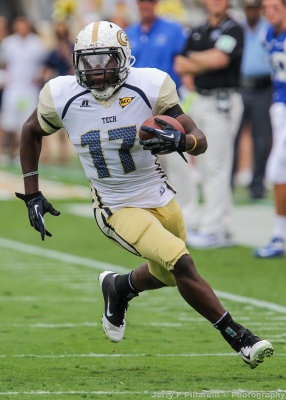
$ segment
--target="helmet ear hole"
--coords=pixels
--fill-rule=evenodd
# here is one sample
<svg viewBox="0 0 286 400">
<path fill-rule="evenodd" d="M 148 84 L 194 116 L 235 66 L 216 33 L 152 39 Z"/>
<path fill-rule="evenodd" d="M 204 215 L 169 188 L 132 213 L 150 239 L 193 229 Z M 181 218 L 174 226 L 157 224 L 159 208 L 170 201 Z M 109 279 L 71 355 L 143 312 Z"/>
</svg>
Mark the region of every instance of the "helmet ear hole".
<svg viewBox="0 0 286 400">
<path fill-rule="evenodd" d="M 129 40 L 125 32 L 117 25 L 107 21 L 100 21 L 88 25 L 79 32 L 75 42 L 73 57 L 76 77 L 79 84 L 80 85 L 91 90 L 95 97 L 102 99 L 108 99 L 123 85 L 126 80 L 130 70 L 131 52 Z M 104 81 L 102 85 L 98 84 L 100 74 L 104 75 Z M 85 62 L 85 59 L 93 62 Z M 116 61 L 113 64 L 112 60 Z"/>
</svg>

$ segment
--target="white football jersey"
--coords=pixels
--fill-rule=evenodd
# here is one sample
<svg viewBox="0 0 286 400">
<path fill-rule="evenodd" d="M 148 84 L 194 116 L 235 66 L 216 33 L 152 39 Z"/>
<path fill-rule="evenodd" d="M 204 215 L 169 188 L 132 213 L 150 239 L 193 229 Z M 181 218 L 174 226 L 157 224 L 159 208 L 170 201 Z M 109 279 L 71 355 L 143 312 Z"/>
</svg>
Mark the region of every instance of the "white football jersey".
<svg viewBox="0 0 286 400">
<path fill-rule="evenodd" d="M 41 91 L 38 108 L 38 118 L 41 126 L 47 134 L 55 133 L 61 126 L 65 128 L 73 145 L 77 152 L 91 186 L 94 200 L 94 207 L 104 209 L 109 215 L 119 209 L 125 207 L 157 208 L 166 205 L 173 196 L 175 192 L 167 182 L 167 178 L 158 161 L 157 157 L 152 155 L 150 151 L 143 150 L 139 142 L 139 129 L 144 121 L 154 115 L 160 114 L 177 104 L 179 100 L 174 83 L 168 74 L 157 69 L 145 68 L 130 68 L 130 73 L 126 82 L 114 96 L 107 101 L 95 99 L 91 92 L 79 86 L 74 76 L 68 76 L 58 77 L 49 81 Z"/>
</svg>

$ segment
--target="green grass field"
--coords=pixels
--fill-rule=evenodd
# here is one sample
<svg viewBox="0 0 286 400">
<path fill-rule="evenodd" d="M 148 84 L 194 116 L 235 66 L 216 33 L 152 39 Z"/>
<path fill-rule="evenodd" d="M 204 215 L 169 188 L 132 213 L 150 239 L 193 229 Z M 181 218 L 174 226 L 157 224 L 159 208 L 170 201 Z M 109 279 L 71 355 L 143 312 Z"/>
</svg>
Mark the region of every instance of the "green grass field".
<svg viewBox="0 0 286 400">
<path fill-rule="evenodd" d="M 248 327 L 261 337 L 271 340 L 275 349 L 274 356 L 267 360 L 255 370 L 251 370 L 232 350 L 213 327 L 183 301 L 174 287 L 144 293 L 132 301 L 128 310 L 126 334 L 122 343 L 114 344 L 106 339 L 100 324 L 103 303 L 97 278 L 102 269 L 123 267 L 130 270 L 140 264 L 141 260 L 116 246 L 100 233 L 94 220 L 69 214 L 70 202 L 55 200 L 52 204 L 63 213 L 59 218 L 47 216 L 46 223 L 53 236 L 41 242 L 39 234 L 29 226 L 25 205 L 20 200 L 0 201 L 1 224 L 0 243 L 1 260 L 0 265 L 0 399 L 38 400 L 71 399 L 108 399 L 195 398 L 286 398 L 286 376 L 285 372 L 286 344 L 285 258 L 277 260 L 258 260 L 253 258 L 249 248 L 237 247 L 229 249 L 191 252 L 199 271 L 217 292 L 223 304 L 237 320 Z"/>
</svg>

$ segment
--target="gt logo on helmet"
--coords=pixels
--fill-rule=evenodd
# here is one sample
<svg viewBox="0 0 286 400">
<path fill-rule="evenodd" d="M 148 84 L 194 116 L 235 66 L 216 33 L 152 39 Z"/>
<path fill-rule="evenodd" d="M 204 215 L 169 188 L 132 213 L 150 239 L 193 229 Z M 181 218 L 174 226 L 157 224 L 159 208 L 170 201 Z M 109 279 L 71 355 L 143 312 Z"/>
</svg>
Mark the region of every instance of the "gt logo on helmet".
<svg viewBox="0 0 286 400">
<path fill-rule="evenodd" d="M 123 30 L 119 30 L 117 33 L 117 38 L 119 43 L 123 46 L 127 46 L 128 42 L 128 38 L 126 34 Z"/>
</svg>

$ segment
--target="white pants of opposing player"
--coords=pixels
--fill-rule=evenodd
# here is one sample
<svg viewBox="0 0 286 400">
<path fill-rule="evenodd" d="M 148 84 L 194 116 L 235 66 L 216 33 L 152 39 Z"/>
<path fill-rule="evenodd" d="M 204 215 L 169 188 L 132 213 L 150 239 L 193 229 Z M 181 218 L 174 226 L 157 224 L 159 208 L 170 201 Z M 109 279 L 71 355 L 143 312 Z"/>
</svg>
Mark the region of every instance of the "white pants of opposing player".
<svg viewBox="0 0 286 400">
<path fill-rule="evenodd" d="M 217 108 L 217 101 L 215 95 L 205 96 L 196 94 L 190 109 L 189 114 L 196 124 L 205 133 L 208 143 L 208 148 L 205 153 L 195 158 L 195 170 L 187 164 L 176 154 L 172 154 L 165 156 L 163 165 L 167 165 L 167 174 L 172 185 L 174 185 L 178 193 L 176 198 L 182 209 L 187 228 L 192 229 L 196 229 L 204 233 L 215 233 L 221 231 L 232 234 L 232 229 L 231 212 L 232 208 L 231 173 L 233 158 L 233 146 L 243 108 L 241 97 L 237 92 L 231 92 L 230 97 L 231 106 L 229 112 L 220 112 Z M 198 183 L 200 183 L 202 189 L 204 205 L 202 210 L 199 213 L 198 200 Z"/>
<path fill-rule="evenodd" d="M 269 158 L 268 159 L 266 170 L 266 177 L 269 182 L 276 184 L 286 184 L 286 103 L 273 103 L 270 109 L 270 113 L 273 133 L 273 142 Z"/>
</svg>

